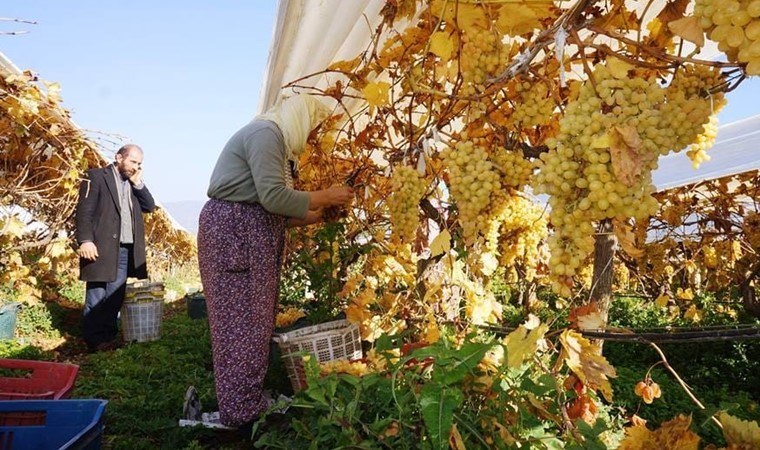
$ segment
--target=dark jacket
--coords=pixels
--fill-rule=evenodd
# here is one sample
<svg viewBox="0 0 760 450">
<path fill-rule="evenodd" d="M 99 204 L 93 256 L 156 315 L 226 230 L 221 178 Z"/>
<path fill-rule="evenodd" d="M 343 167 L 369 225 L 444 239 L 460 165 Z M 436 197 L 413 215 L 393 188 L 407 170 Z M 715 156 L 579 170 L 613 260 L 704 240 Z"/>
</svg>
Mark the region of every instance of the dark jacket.
<svg viewBox="0 0 760 450">
<path fill-rule="evenodd" d="M 76 239 L 78 244 L 89 240 L 96 245 L 99 256 L 94 262 L 80 258 L 80 280 L 86 281 L 109 282 L 116 279 L 120 241 L 121 221 L 121 213 L 117 188 L 112 166 L 88 170 L 87 177 L 81 184 L 76 212 Z M 134 234 L 134 251 L 129 261 L 128 276 L 145 279 L 147 274 L 143 217 L 142 212 L 153 212 L 156 203 L 146 186 L 141 189 L 132 189 L 132 219 Z"/>
</svg>

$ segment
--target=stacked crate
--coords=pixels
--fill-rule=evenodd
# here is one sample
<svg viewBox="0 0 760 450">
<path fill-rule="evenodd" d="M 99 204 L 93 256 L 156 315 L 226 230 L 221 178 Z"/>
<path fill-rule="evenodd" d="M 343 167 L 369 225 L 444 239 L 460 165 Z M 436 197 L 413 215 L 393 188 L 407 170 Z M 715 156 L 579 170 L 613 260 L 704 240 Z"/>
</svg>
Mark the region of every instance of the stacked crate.
<svg viewBox="0 0 760 450">
<path fill-rule="evenodd" d="M 144 342 L 156 340 L 160 338 L 165 291 L 164 284 L 160 282 L 149 282 L 141 281 L 128 284 L 123 305 L 121 311 L 121 321 L 124 340 L 128 342 Z"/>
</svg>

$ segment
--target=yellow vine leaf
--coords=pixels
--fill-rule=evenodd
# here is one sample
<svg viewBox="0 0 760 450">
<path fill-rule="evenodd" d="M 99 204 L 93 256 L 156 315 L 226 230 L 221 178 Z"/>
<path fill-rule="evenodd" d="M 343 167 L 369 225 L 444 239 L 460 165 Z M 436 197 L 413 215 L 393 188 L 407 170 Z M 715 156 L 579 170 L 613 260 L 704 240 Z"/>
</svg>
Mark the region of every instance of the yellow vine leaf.
<svg viewBox="0 0 760 450">
<path fill-rule="evenodd" d="M 423 332 L 423 340 L 428 343 L 432 344 L 437 342 L 440 338 L 440 330 L 436 321 L 432 314 L 431 314 L 426 322 Z"/>
<path fill-rule="evenodd" d="M 683 317 L 692 321 L 696 323 L 700 322 L 702 319 L 702 311 L 697 308 L 693 303 L 684 314 Z"/>
<path fill-rule="evenodd" d="M 444 254 L 449 252 L 451 248 L 451 236 L 448 230 L 444 229 L 436 236 L 430 244 L 431 258 L 439 255 Z"/>
<path fill-rule="evenodd" d="M 353 72 L 358 66 L 361 61 L 361 57 L 357 57 L 351 60 L 344 60 L 338 61 L 333 63 L 328 66 L 328 70 L 332 70 L 337 71 L 349 73 Z"/>
<path fill-rule="evenodd" d="M 699 47 L 704 46 L 705 39 L 703 30 L 700 25 L 697 17 L 693 16 L 689 16 L 670 22 L 668 25 L 671 31 L 676 35 L 684 39 L 693 43 Z"/>
<path fill-rule="evenodd" d="M 601 349 L 597 346 L 593 344 L 579 333 L 571 330 L 565 330 L 560 337 L 563 348 L 564 361 L 580 380 L 590 388 L 600 391 L 607 401 L 612 401 L 612 387 L 608 379 L 617 376 L 615 368 L 611 365 L 601 353 Z"/>
<path fill-rule="evenodd" d="M 10 216 L 0 222 L 0 235 L 8 235 L 16 238 L 20 238 L 24 235 L 25 226 L 24 222 L 19 219 L 15 216 Z"/>
<path fill-rule="evenodd" d="M 642 171 L 644 164 L 644 160 L 638 151 L 642 144 L 641 140 L 635 127 L 631 126 L 617 126 L 610 130 L 612 145 L 610 146 L 611 162 L 613 171 L 620 182 L 627 186 L 632 187 L 636 182 L 636 178 Z"/>
<path fill-rule="evenodd" d="M 46 88 L 46 96 L 49 102 L 54 103 L 59 103 L 61 100 L 60 94 L 61 90 L 61 86 L 60 83 L 56 82 L 43 81 L 43 84 Z"/>
<path fill-rule="evenodd" d="M 639 29 L 639 23 L 636 12 L 628 10 L 625 6 L 625 2 L 617 2 L 612 10 L 605 16 L 599 20 L 599 26 L 607 30 L 613 30 L 636 31 Z"/>
<path fill-rule="evenodd" d="M 760 448 L 760 427 L 756 421 L 745 421 L 732 416 L 722 411 L 717 414 L 717 418 L 723 425 L 723 433 L 726 441 L 730 448 L 745 449 L 756 449 Z"/>
<path fill-rule="evenodd" d="M 539 15 L 533 9 L 523 6 L 515 7 L 515 5 L 508 4 L 501 7 L 498 12 L 497 28 L 504 33 L 511 36 L 516 36 L 531 32 L 536 28 L 540 26 Z"/>
<path fill-rule="evenodd" d="M 432 34 L 430 40 L 430 51 L 441 58 L 443 60 L 448 60 L 451 58 L 454 48 L 454 42 L 449 33 L 439 31 Z"/>
<path fill-rule="evenodd" d="M 483 9 L 479 5 L 453 1 L 449 0 L 431 0 L 430 10 L 434 16 L 438 17 L 447 22 L 453 22 L 456 17 L 455 23 L 459 29 L 466 30 L 477 26 L 484 28 L 487 23 L 487 19 Z"/>
<path fill-rule="evenodd" d="M 683 17 L 687 6 L 691 3 L 691 0 L 674 0 L 665 3 L 664 7 L 657 16 L 646 26 L 650 33 L 648 40 L 656 47 L 661 48 L 670 47 L 672 44 L 672 39 L 673 33 L 668 25 L 673 22 Z"/>
<path fill-rule="evenodd" d="M 664 294 L 660 294 L 655 300 L 655 304 L 658 306 L 663 308 L 667 306 L 670 299 L 668 295 Z"/>
<path fill-rule="evenodd" d="M 626 430 L 626 435 L 617 450 L 650 450 L 654 449 L 663 450 L 698 450 L 700 438 L 690 430 L 691 417 L 681 415 L 669 421 L 663 423 L 661 427 L 655 431 L 651 431 L 643 424 L 638 425 L 631 427 Z"/>
<path fill-rule="evenodd" d="M 681 300 L 689 301 L 693 300 L 694 296 L 693 292 L 691 288 L 688 288 L 684 290 L 683 288 L 678 288 L 676 292 L 676 297 Z"/>
<path fill-rule="evenodd" d="M 69 247 L 67 241 L 64 239 L 55 239 L 48 248 L 48 253 L 51 258 L 58 258 L 65 255 L 69 252 Z"/>
<path fill-rule="evenodd" d="M 370 82 L 362 89 L 362 93 L 370 106 L 375 107 L 385 106 L 389 104 L 388 94 L 390 87 L 390 83 L 379 81 L 377 82 Z"/>
<path fill-rule="evenodd" d="M 504 338 L 502 343 L 506 346 L 507 354 L 507 365 L 512 368 L 516 368 L 522 365 L 525 360 L 535 354 L 539 347 L 541 341 L 548 330 L 548 326 L 544 324 L 540 324 L 532 329 L 529 329 L 524 323 Z"/>
<path fill-rule="evenodd" d="M 635 235 L 629 226 L 624 222 L 617 219 L 613 219 L 613 226 L 614 232 L 622 249 L 629 255 L 635 258 L 641 258 L 644 254 L 644 250 L 636 247 L 635 242 Z"/>
</svg>

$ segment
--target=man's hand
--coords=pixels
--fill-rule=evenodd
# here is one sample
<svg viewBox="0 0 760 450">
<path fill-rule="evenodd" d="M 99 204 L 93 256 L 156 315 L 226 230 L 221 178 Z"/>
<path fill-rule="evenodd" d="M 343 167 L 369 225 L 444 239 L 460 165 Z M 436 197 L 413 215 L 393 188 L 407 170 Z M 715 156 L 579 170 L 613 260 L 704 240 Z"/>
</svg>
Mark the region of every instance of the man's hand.
<svg viewBox="0 0 760 450">
<path fill-rule="evenodd" d="M 133 186 L 139 186 L 142 182 L 142 168 L 137 168 L 133 175 L 129 177 L 129 180 Z"/>
<path fill-rule="evenodd" d="M 87 260 L 94 261 L 99 257 L 96 245 L 92 242 L 86 242 L 81 244 L 77 254 L 82 258 Z"/>
</svg>

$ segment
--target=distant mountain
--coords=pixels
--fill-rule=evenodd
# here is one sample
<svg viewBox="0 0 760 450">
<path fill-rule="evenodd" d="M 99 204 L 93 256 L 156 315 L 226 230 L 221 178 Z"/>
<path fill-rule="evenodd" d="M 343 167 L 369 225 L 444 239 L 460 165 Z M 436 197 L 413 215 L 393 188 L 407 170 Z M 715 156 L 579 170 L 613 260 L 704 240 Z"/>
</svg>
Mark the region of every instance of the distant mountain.
<svg viewBox="0 0 760 450">
<path fill-rule="evenodd" d="M 205 201 L 179 201 L 173 202 L 162 203 L 162 206 L 166 209 L 173 219 L 188 231 L 194 235 L 197 235 L 198 227 L 198 218 Z"/>
</svg>

